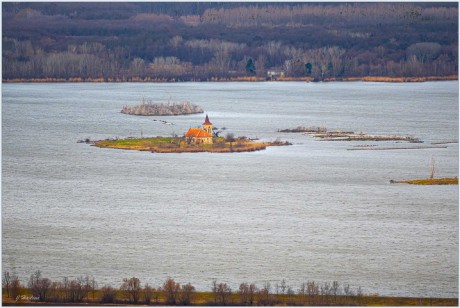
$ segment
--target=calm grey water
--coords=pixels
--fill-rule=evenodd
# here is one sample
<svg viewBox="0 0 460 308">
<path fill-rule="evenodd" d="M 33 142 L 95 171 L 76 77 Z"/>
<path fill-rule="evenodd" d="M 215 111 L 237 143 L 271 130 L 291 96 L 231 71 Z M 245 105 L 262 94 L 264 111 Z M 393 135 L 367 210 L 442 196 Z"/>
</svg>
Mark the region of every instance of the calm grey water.
<svg viewBox="0 0 460 308">
<path fill-rule="evenodd" d="M 369 134 L 398 134 L 419 137 L 427 144 L 458 139 L 458 81 L 399 84 L 352 82 L 346 83 L 187 83 L 165 84 L 129 83 L 103 84 L 2 84 L 2 264 L 4 269 L 17 273 L 24 282 L 37 269 L 52 280 L 90 274 L 102 285 L 108 282 L 117 288 L 125 277 L 138 276 L 142 282 L 158 286 L 169 276 L 181 283 L 190 282 L 200 290 L 209 290 L 213 278 L 226 282 L 235 290 L 241 282 L 254 282 L 261 287 L 266 280 L 273 284 L 284 279 L 295 290 L 307 279 L 321 282 L 337 280 L 369 293 L 389 295 L 458 297 L 458 195 L 458 186 L 430 186 L 391 185 L 389 179 L 428 178 L 431 158 L 436 160 L 436 177 L 458 176 L 458 142 L 441 149 L 370 151 L 347 151 L 355 146 L 377 142 L 324 142 L 303 135 L 277 133 L 278 129 L 317 125 L 331 129 L 363 131 Z M 159 102 L 187 100 L 204 108 L 215 126 L 227 128 L 227 132 L 267 140 L 290 140 L 293 146 L 269 148 L 261 152 L 230 154 L 159 154 L 98 148 L 78 143 L 78 139 L 183 134 L 188 128 L 200 125 L 205 118 L 203 114 L 162 118 L 176 125 L 164 125 L 150 117 L 128 116 L 119 112 L 124 104 L 138 104 L 142 98 Z M 401 146 L 392 142 L 382 142 L 378 146 Z"/>
</svg>

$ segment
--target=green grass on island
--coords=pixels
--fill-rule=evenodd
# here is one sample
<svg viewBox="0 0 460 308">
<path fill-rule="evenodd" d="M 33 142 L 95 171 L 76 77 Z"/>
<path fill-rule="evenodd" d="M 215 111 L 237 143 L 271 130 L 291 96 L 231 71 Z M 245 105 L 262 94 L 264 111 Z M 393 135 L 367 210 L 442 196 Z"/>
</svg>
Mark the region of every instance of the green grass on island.
<svg viewBox="0 0 460 308">
<path fill-rule="evenodd" d="M 163 145 L 172 144 L 177 141 L 176 138 L 168 137 L 155 137 L 151 138 L 137 138 L 119 139 L 115 139 L 111 140 L 109 139 L 97 141 L 95 143 L 96 146 L 104 148 L 129 149 L 133 150 L 148 151 L 153 147 L 157 147 Z"/>
<path fill-rule="evenodd" d="M 218 153 L 241 152 L 246 152 L 262 150 L 269 146 L 276 146 L 289 145 L 288 142 L 275 141 L 273 142 L 258 142 L 252 141 L 244 137 L 235 138 L 234 140 L 229 141 L 222 137 L 217 137 L 213 138 L 213 144 L 195 144 L 185 142 L 184 138 L 178 137 L 160 137 L 140 138 L 132 138 L 94 141 L 94 145 L 98 147 L 130 150 L 149 151 L 156 153 L 174 153 L 197 152 L 213 152 Z"/>
</svg>

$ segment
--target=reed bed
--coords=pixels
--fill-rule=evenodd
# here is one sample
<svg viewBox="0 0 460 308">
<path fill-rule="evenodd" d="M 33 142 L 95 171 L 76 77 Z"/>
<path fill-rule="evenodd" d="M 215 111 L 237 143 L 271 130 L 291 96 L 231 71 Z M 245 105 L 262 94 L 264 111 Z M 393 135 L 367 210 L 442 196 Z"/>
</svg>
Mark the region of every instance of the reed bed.
<svg viewBox="0 0 460 308">
<path fill-rule="evenodd" d="M 458 185 L 458 177 L 453 177 L 455 178 L 431 178 L 425 179 L 405 180 L 390 180 L 390 183 L 401 183 L 415 185 Z"/>
</svg>

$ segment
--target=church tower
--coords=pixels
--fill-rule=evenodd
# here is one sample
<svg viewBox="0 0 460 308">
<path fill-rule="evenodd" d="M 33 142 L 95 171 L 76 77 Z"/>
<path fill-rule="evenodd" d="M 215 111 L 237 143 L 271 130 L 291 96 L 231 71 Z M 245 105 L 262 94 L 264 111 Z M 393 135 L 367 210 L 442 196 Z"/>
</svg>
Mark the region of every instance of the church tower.
<svg viewBox="0 0 460 308">
<path fill-rule="evenodd" d="M 209 120 L 208 115 L 206 115 L 205 122 L 202 124 L 203 130 L 210 134 L 212 136 L 213 136 L 212 125 L 212 124 Z"/>
</svg>

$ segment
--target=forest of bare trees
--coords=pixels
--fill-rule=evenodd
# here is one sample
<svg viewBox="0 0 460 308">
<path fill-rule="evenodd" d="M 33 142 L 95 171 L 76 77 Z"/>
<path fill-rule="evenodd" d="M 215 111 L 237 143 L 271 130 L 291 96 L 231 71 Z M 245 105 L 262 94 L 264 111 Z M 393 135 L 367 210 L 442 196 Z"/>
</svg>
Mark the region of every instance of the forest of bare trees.
<svg viewBox="0 0 460 308">
<path fill-rule="evenodd" d="M 63 303 L 138 304 L 157 305 L 186 305 L 199 304 L 224 306 L 231 305 L 252 306 L 257 305 L 270 306 L 283 304 L 292 305 L 316 305 L 359 304 L 360 298 L 364 296 L 360 287 L 356 289 L 351 288 L 349 284 L 341 284 L 337 281 L 321 283 L 311 281 L 303 282 L 297 290 L 288 285 L 284 279 L 272 286 L 268 281 L 262 287 L 258 287 L 253 283 L 242 282 L 237 289 L 233 290 L 227 283 L 212 280 L 210 292 L 198 292 L 191 283 L 181 284 L 170 278 L 166 279 L 160 286 L 153 287 L 146 282 L 143 286 L 139 278 L 133 277 L 123 279 L 119 288 L 115 288 L 109 284 L 99 287 L 94 277 L 82 276 L 72 279 L 66 277 L 59 281 L 53 281 L 43 276 L 41 272 L 37 271 L 31 275 L 27 285 L 23 285 L 16 276 L 11 276 L 9 272 L 5 271 L 2 278 L 3 298 L 3 303 L 13 301 L 17 303 L 24 302 Z"/>
<path fill-rule="evenodd" d="M 211 306 L 344 306 L 458 306 L 458 298 L 406 297 L 387 297 L 376 294 L 365 294 L 361 287 L 353 288 L 349 284 L 336 281 L 322 283 L 312 280 L 306 280 L 296 287 L 289 285 L 285 279 L 274 283 L 266 282 L 260 287 L 253 283 L 244 282 L 233 288 L 228 284 L 215 279 L 211 281 L 210 290 L 197 291 L 191 283 L 180 284 L 170 277 L 161 283 L 154 286 L 147 283 L 142 284 L 138 277 L 124 278 L 118 287 L 109 284 L 99 285 L 95 278 L 91 276 L 80 276 L 74 279 L 65 277 L 60 280 L 52 280 L 43 276 L 41 271 L 34 272 L 26 283 L 21 282 L 17 276 L 5 270 L 2 277 L 2 305 L 9 305 L 126 305 Z"/>
<path fill-rule="evenodd" d="M 3 55 L 2 59 L 3 79 L 37 79 L 56 78 L 80 80 L 97 79 L 104 81 L 150 80 L 154 81 L 209 80 L 217 78 L 266 77 L 268 68 L 282 70 L 287 77 L 308 77 L 316 79 L 372 76 L 409 77 L 458 75 L 458 6 L 454 3 L 257 3 L 211 3 L 2 3 L 3 26 L 2 41 Z"/>
</svg>

